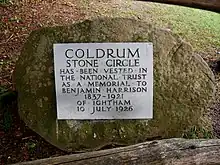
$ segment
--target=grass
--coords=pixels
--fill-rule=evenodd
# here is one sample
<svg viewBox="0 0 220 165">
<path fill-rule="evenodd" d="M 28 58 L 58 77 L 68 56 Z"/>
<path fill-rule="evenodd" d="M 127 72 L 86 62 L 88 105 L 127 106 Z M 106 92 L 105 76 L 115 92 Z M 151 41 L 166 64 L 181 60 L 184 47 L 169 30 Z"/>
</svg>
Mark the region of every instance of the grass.
<svg viewBox="0 0 220 165">
<path fill-rule="evenodd" d="M 148 2 L 137 2 L 133 0 L 130 0 L 118 2 L 119 5 L 110 4 L 108 5 L 104 4 L 97 7 L 97 3 L 88 3 L 92 0 L 84 0 L 84 3 L 81 4 L 88 7 L 84 9 L 88 16 L 94 17 L 94 13 L 98 16 L 125 17 L 134 18 L 140 18 L 145 21 L 154 24 L 158 27 L 171 29 L 175 33 L 181 36 L 185 40 L 191 43 L 195 51 L 199 52 L 203 52 L 214 55 L 218 48 L 220 50 L 220 14 L 208 11 L 186 7 L 177 6 L 173 5 L 168 5 L 156 3 Z"/>
<path fill-rule="evenodd" d="M 211 47 L 213 47 L 220 48 L 220 14 L 208 11 L 203 10 L 177 6 L 171 5 L 154 4 L 152 3 L 151 5 L 152 9 L 150 13 L 148 12 L 153 18 L 155 24 L 159 26 L 159 27 L 163 27 L 165 26 L 171 29 L 174 33 L 178 34 L 184 38 L 188 41 L 190 41 L 194 48 L 198 51 L 204 51 L 204 52 Z"/>
<path fill-rule="evenodd" d="M 0 5 L 3 4 L 1 5 L 7 4 L 11 1 L 8 0 L 0 0 Z"/>
<path fill-rule="evenodd" d="M 204 128 L 202 128 L 192 127 L 189 132 L 184 133 L 182 137 L 188 139 L 201 139 L 199 138 L 208 139 L 212 139 L 214 137 L 212 133 L 213 132 L 208 131 Z"/>
</svg>

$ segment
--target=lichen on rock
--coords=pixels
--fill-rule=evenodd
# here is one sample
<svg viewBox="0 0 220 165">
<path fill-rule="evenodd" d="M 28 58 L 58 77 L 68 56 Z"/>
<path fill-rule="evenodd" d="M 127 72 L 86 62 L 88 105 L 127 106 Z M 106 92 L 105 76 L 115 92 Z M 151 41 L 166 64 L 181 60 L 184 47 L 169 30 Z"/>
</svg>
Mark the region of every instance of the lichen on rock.
<svg viewBox="0 0 220 165">
<path fill-rule="evenodd" d="M 205 127 L 210 125 L 210 121 L 203 115 L 207 113 L 207 107 L 213 96 L 214 88 L 214 78 L 212 73 L 208 66 L 198 55 L 194 54 L 191 46 L 169 31 L 158 29 L 144 22 L 131 19 L 121 18 L 105 18 L 79 22 L 69 26 L 44 28 L 31 33 L 24 47 L 20 57 L 16 65 L 15 75 L 16 79 L 16 86 L 18 93 L 19 114 L 27 125 L 49 142 L 61 149 L 68 151 L 82 151 L 95 150 L 101 148 L 106 145 L 113 144 L 129 145 L 157 137 L 163 138 L 180 137 L 194 126 Z M 153 107 L 154 117 L 150 120 L 57 120 L 56 115 L 56 102 L 54 82 L 53 63 L 53 43 L 84 43 L 86 42 L 152 42 L 154 46 L 154 105 Z"/>
</svg>

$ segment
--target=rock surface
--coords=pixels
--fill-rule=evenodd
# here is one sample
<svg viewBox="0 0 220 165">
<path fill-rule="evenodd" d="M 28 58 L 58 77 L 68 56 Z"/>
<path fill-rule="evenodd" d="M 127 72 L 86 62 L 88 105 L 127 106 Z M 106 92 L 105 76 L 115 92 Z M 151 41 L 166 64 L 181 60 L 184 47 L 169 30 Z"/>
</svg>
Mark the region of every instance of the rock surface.
<svg viewBox="0 0 220 165">
<path fill-rule="evenodd" d="M 46 28 L 32 32 L 26 43 L 19 59 L 16 65 L 15 76 L 16 86 L 18 93 L 18 99 L 19 113 L 21 117 L 29 127 L 39 134 L 49 142 L 61 149 L 69 151 L 83 151 L 100 149 L 104 146 L 113 144 L 128 145 L 156 138 L 181 137 L 193 127 L 206 128 L 211 131 L 211 123 L 206 116 L 207 112 L 207 107 L 214 93 L 214 78 L 212 73 L 207 64 L 197 55 L 193 54 L 192 47 L 183 41 L 177 36 L 168 31 L 157 29 L 146 23 L 130 19 L 120 18 L 111 19 L 106 18 L 89 21 L 80 22 L 70 26 Z M 83 121 L 73 120 L 56 120 L 56 104 L 53 67 L 53 43 L 96 42 L 153 42 L 154 48 L 154 118 L 151 120 L 113 120 L 109 121 L 100 120 L 96 121 L 88 120 Z"/>
</svg>

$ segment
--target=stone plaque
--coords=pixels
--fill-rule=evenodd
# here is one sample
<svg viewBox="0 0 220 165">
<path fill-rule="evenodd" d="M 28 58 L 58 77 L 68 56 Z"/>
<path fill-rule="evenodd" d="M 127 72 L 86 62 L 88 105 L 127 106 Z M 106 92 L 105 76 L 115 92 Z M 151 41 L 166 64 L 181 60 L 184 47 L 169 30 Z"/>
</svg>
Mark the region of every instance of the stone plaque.
<svg viewBox="0 0 220 165">
<path fill-rule="evenodd" d="M 144 119 L 153 117 L 153 47 L 152 43 L 64 43 L 62 44 L 54 44 L 54 66 L 56 91 L 57 113 L 57 118 L 60 119 Z"/>
</svg>

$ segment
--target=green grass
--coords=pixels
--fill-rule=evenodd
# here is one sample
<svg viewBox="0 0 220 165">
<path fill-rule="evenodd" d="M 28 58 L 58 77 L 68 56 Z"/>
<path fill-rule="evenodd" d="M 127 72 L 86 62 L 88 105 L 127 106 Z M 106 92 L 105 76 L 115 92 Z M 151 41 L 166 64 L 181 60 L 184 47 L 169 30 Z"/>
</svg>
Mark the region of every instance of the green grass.
<svg viewBox="0 0 220 165">
<path fill-rule="evenodd" d="M 0 0 L 0 6 L 1 4 L 5 4 L 9 3 L 9 0 Z"/>
<path fill-rule="evenodd" d="M 152 2 L 151 6 L 151 10 L 148 10 L 148 14 L 150 14 L 152 18 L 153 16 L 153 21 L 157 26 L 170 28 L 174 33 L 178 34 L 191 43 L 195 49 L 195 50 L 200 51 L 204 51 L 204 52 L 211 47 L 220 48 L 220 14 L 203 10 L 177 6 L 171 5 L 153 4 Z"/>
<path fill-rule="evenodd" d="M 208 54 L 210 53 L 214 56 L 216 49 L 220 49 L 220 14 L 218 13 L 208 11 L 204 10 L 185 7 L 173 5 L 169 5 L 149 2 L 139 2 L 132 0 L 126 0 L 128 1 L 123 1 L 119 8 L 112 8 L 103 6 L 103 10 L 98 10 L 103 14 L 100 15 L 108 16 L 108 15 L 116 17 L 121 17 L 119 16 L 125 17 L 134 18 L 132 17 L 138 18 L 152 24 L 156 25 L 157 27 L 170 29 L 170 30 L 179 35 L 186 41 L 191 43 L 195 51 L 200 52 L 200 51 L 204 52 Z M 104 10 L 106 8 L 110 8 L 112 10 Z M 96 7 L 94 5 L 92 9 Z"/>
<path fill-rule="evenodd" d="M 111 7 L 110 3 L 109 6 L 104 5 L 99 10 L 99 15 L 106 16 L 120 17 L 139 18 L 147 22 L 155 25 L 161 28 L 168 28 L 176 34 L 180 35 L 183 39 L 191 44 L 196 52 L 204 52 L 207 54 L 211 54 L 212 56 L 216 56 L 216 50 L 220 48 L 220 14 L 218 13 L 208 11 L 204 10 L 185 7 L 173 5 L 169 5 L 149 2 L 139 2 L 132 0 L 126 0 L 128 1 L 123 1 L 119 3 L 119 7 Z M 96 8 L 96 4 L 94 2 L 94 6 L 90 6 L 90 10 L 92 11 Z M 87 13 L 90 14 L 90 12 Z"/>
<path fill-rule="evenodd" d="M 199 138 L 206 139 L 210 139 L 214 138 L 213 133 L 209 131 L 208 132 L 205 128 L 201 128 L 193 127 L 189 130 L 191 131 L 189 131 L 182 135 L 184 136 L 181 137 L 188 139 L 201 139 Z"/>
</svg>

